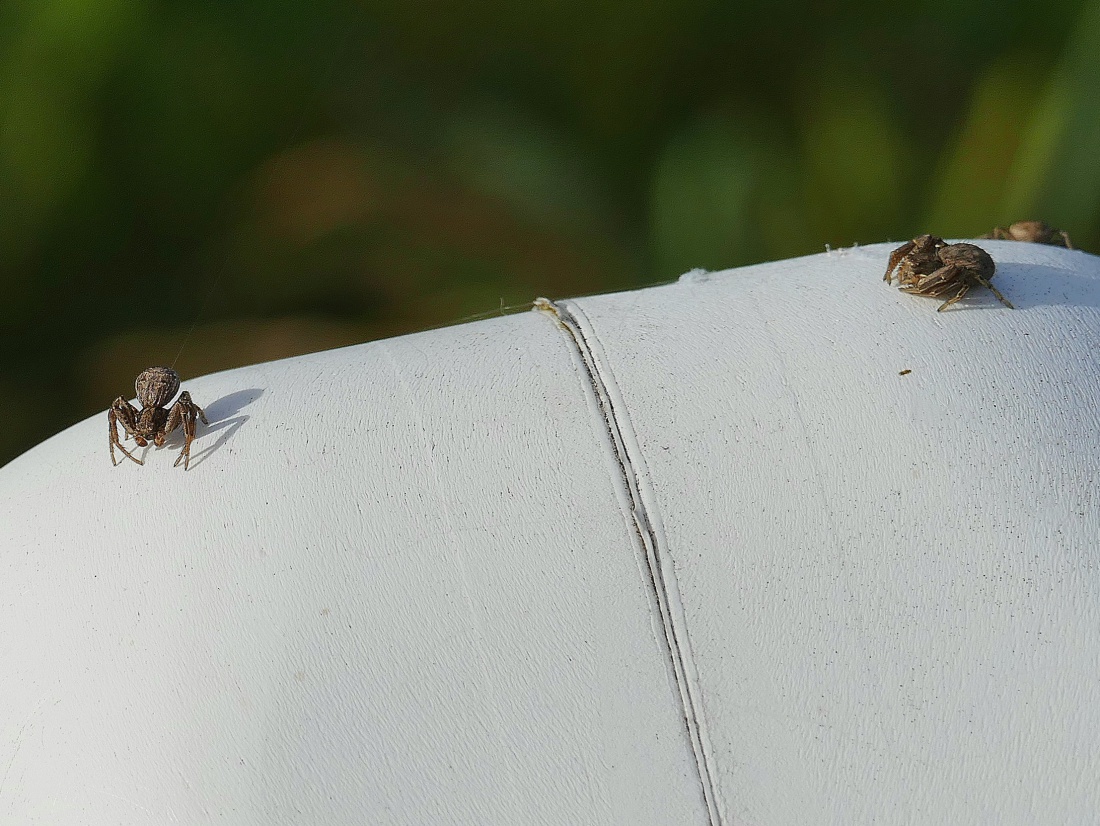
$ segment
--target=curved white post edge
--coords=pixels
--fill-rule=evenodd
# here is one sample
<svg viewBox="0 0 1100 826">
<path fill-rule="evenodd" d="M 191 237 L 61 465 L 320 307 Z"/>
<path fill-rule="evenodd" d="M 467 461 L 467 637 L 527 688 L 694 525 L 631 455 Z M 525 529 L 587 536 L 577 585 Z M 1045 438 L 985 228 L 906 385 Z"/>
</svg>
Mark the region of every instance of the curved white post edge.
<svg viewBox="0 0 1100 826">
<path fill-rule="evenodd" d="M 538 311 L 219 373 L 183 383 L 210 420 L 194 444 L 190 471 L 173 466 L 180 440 L 111 467 L 104 414 L 74 426 L 0 469 L 0 822 L 66 824 L 332 824 L 1086 822 L 1100 809 L 1100 367 L 1100 260 L 1084 253 L 1021 243 L 987 241 L 1010 311 L 981 289 L 942 314 L 937 300 L 908 296 L 881 282 L 890 244 L 707 274 L 640 291 L 543 304 Z"/>
</svg>

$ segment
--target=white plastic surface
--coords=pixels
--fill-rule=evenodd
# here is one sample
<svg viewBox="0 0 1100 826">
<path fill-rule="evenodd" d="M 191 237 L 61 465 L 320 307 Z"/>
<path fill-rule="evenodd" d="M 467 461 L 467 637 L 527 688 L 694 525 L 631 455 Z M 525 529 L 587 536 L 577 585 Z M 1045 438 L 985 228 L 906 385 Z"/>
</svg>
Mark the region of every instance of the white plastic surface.
<svg viewBox="0 0 1100 826">
<path fill-rule="evenodd" d="M 190 472 L 172 466 L 179 442 L 113 469 L 108 458 L 105 414 L 75 426 L 0 469 L 0 824 L 528 824 L 1090 822 L 1100 810 L 1100 366 L 1100 260 L 1083 253 L 1019 243 L 988 241 L 1011 312 L 982 290 L 949 311 L 881 283 L 889 244 L 685 278 L 673 285 L 553 304 L 540 311 L 222 373 L 184 383 L 212 423 L 200 431 Z"/>
</svg>

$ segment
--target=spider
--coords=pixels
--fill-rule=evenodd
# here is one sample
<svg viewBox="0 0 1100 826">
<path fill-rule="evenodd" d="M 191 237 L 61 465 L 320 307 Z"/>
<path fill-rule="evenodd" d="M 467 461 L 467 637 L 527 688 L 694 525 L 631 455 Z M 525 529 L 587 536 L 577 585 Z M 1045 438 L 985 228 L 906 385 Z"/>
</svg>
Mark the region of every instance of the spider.
<svg viewBox="0 0 1100 826">
<path fill-rule="evenodd" d="M 1068 235 L 1065 231 L 1059 230 L 1041 221 L 1019 221 L 1010 225 L 1007 229 L 1003 227 L 997 227 L 980 237 L 990 239 L 1020 241 L 1038 243 L 1074 249 Z"/>
<path fill-rule="evenodd" d="M 112 463 L 117 466 L 114 450 L 116 446 L 129 458 L 141 466 L 144 462 L 134 456 L 120 443 L 117 426 L 121 423 L 126 435 L 133 437 L 138 446 L 145 447 L 150 439 L 158 448 L 163 445 L 168 435 L 182 424 L 186 443 L 173 466 L 178 466 L 182 460 L 186 472 L 189 462 L 191 444 L 195 436 L 197 417 L 208 425 L 204 411 L 193 402 L 188 392 L 183 392 L 169 411 L 164 407 L 180 389 L 180 377 L 173 369 L 164 367 L 152 367 L 143 371 L 135 381 L 136 396 L 142 407 L 140 411 L 121 396 L 115 400 L 108 412 L 109 426 L 109 443 Z"/>
<path fill-rule="evenodd" d="M 947 244 L 942 238 L 925 234 L 895 249 L 891 254 L 884 280 L 890 284 L 896 268 L 900 289 L 910 294 L 939 297 L 955 293 L 937 309 L 941 311 L 963 298 L 975 285 L 985 286 L 1008 308 L 1014 307 L 990 282 L 995 272 L 995 265 L 991 257 L 981 248 L 968 243 Z"/>
</svg>

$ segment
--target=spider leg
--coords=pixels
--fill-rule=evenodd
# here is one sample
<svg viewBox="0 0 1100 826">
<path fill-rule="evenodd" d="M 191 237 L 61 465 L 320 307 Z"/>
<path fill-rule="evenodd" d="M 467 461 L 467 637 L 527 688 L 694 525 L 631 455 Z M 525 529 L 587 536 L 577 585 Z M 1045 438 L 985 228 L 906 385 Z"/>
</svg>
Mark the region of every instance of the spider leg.
<svg viewBox="0 0 1100 826">
<path fill-rule="evenodd" d="M 126 434 L 133 435 L 133 427 L 136 420 L 137 410 L 130 403 L 120 396 L 112 405 L 108 412 L 109 426 L 109 446 L 112 463 L 116 467 L 118 463 L 114 452 L 115 446 L 126 456 L 139 465 L 143 465 L 143 461 L 137 458 L 120 443 L 117 426 L 121 423 Z"/>
<path fill-rule="evenodd" d="M 968 293 L 971 288 L 971 284 L 967 283 L 964 283 L 955 296 L 949 299 L 940 306 L 937 310 L 937 312 L 941 312 L 951 305 L 963 298 Z"/>
<path fill-rule="evenodd" d="M 200 418 L 204 424 L 209 424 L 202 409 L 192 401 L 189 393 L 185 391 L 181 395 L 171 410 L 164 431 L 165 435 L 171 432 L 182 423 L 185 439 L 185 444 L 173 466 L 177 466 L 183 460 L 185 471 L 189 468 L 190 450 L 191 444 L 196 434 L 196 420 Z"/>
<path fill-rule="evenodd" d="M 983 286 L 990 290 L 998 299 L 1002 303 L 1010 309 L 1015 309 L 1013 304 L 1006 299 L 991 283 L 988 279 L 980 278 L 980 277 L 976 280 Z"/>
<path fill-rule="evenodd" d="M 944 294 L 949 290 L 959 273 L 958 267 L 954 265 L 946 265 L 927 275 L 923 276 L 913 284 L 900 284 L 900 289 L 905 292 L 918 295 L 937 296 Z"/>
<path fill-rule="evenodd" d="M 1059 234 L 1064 242 L 1066 249 L 1075 249 L 1072 244 L 1068 235 L 1065 231 L 1059 230 Z"/>
<path fill-rule="evenodd" d="M 888 263 L 888 267 L 884 276 L 883 280 L 889 284 L 892 283 L 892 273 L 905 256 L 909 254 L 916 246 L 912 240 L 904 244 L 892 252 Z"/>
</svg>

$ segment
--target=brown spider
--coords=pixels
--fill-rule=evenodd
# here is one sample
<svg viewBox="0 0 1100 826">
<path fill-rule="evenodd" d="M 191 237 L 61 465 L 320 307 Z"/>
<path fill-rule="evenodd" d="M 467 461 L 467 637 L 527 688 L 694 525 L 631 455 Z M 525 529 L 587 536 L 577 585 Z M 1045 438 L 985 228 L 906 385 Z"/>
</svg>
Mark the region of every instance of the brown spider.
<svg viewBox="0 0 1100 826">
<path fill-rule="evenodd" d="M 151 367 L 142 372 L 135 381 L 136 397 L 143 407 L 140 411 L 121 396 L 112 405 L 108 412 L 109 424 L 109 443 L 112 463 L 117 466 L 114 450 L 116 446 L 128 457 L 139 465 L 144 465 L 143 461 L 134 457 L 120 442 L 117 427 L 120 423 L 126 434 L 133 437 L 139 447 L 145 447 L 150 439 L 158 447 L 163 446 L 167 436 L 182 423 L 186 442 L 173 466 L 177 466 L 182 460 L 187 471 L 190 457 L 190 448 L 196 432 L 196 419 L 201 418 L 204 424 L 209 424 L 202 409 L 193 402 L 188 392 L 183 392 L 169 411 L 164 407 L 180 389 L 180 378 L 174 370 L 164 367 Z"/>
<path fill-rule="evenodd" d="M 1038 243 L 1074 249 L 1068 235 L 1065 231 L 1059 230 L 1041 221 L 1019 221 L 1012 224 L 1007 228 L 999 227 L 979 237 L 987 239 L 1010 240 Z"/>
<path fill-rule="evenodd" d="M 991 257 L 981 248 L 968 243 L 947 244 L 942 238 L 925 234 L 895 249 L 891 254 L 884 280 L 892 284 L 892 276 L 896 268 L 900 289 L 910 294 L 937 297 L 955 293 L 937 309 L 941 311 L 963 298 L 975 285 L 985 286 L 1008 308 L 1014 307 L 990 282 L 995 272 L 995 265 Z"/>
</svg>

